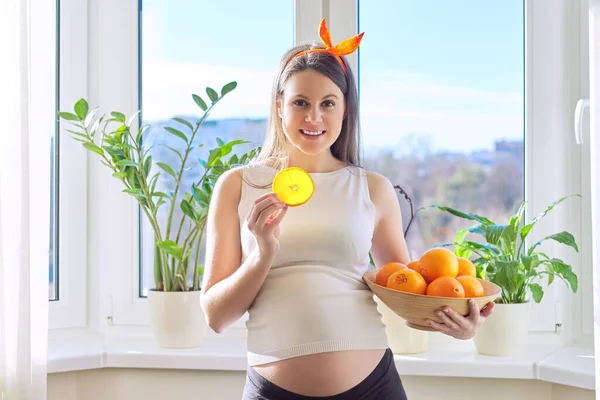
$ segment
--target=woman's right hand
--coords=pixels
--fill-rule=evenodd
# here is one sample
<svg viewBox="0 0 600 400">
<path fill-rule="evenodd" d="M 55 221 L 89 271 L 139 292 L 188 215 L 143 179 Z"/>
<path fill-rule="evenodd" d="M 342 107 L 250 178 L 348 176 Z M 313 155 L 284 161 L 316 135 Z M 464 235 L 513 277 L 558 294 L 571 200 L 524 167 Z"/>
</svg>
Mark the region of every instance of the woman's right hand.
<svg viewBox="0 0 600 400">
<path fill-rule="evenodd" d="M 287 211 L 288 206 L 279 199 L 275 193 L 267 193 L 257 198 L 247 215 L 247 224 L 248 228 L 255 236 L 260 253 L 266 255 L 274 257 L 277 253 L 279 249 L 279 225 Z"/>
</svg>

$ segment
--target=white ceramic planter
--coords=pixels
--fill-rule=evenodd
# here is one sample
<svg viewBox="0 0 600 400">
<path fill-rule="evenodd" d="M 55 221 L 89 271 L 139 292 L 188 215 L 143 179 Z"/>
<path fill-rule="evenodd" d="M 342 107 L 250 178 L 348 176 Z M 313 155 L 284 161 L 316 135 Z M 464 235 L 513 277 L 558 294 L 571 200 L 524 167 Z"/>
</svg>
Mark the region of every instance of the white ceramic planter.
<svg viewBox="0 0 600 400">
<path fill-rule="evenodd" d="M 207 325 L 201 305 L 200 299 L 201 295 L 201 291 L 181 292 L 170 292 L 154 291 L 152 290 L 148 292 L 148 299 L 151 324 L 154 334 L 159 346 L 163 348 L 192 348 L 201 346 L 205 338 L 207 331 Z"/>
<path fill-rule="evenodd" d="M 528 333 L 530 320 L 531 302 L 516 304 L 495 304 L 493 312 L 486 320 L 478 330 L 473 340 L 478 353 L 486 355 L 497 356 L 503 357 L 518 354 L 522 349 Z"/>
<path fill-rule="evenodd" d="M 407 326 L 406 321 L 396 314 L 375 296 L 374 297 L 379 311 L 382 315 L 384 324 L 386 325 L 386 332 L 390 348 L 394 354 L 415 354 L 427 351 L 429 337 L 428 332 L 414 329 Z"/>
</svg>

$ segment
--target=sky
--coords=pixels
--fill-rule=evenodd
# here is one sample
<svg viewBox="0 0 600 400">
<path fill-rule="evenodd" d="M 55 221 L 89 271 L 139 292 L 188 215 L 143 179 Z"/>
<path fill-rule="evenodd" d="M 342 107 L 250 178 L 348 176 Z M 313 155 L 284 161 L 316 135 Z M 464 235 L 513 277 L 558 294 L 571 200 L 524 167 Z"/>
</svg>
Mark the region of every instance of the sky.
<svg viewBox="0 0 600 400">
<path fill-rule="evenodd" d="M 523 0 L 361 0 L 359 4 L 359 31 L 365 32 L 359 52 L 359 70 L 362 134 L 365 147 L 397 147 L 403 138 L 416 135 L 425 138 L 434 151 L 469 151 L 492 148 L 496 139 L 523 139 Z M 229 81 L 236 80 L 239 86 L 210 113 L 213 118 L 236 117 L 266 117 L 269 110 L 271 83 L 280 58 L 293 44 L 294 16 L 293 0 L 220 0 L 143 0 L 142 22 L 142 105 L 145 120 L 167 119 L 175 115 L 192 114 L 198 112 L 190 93 L 204 94 L 206 85 L 218 89 Z M 330 25 L 334 42 L 341 39 L 335 33 L 335 25 Z M 315 40 L 319 40 L 315 26 Z"/>
</svg>

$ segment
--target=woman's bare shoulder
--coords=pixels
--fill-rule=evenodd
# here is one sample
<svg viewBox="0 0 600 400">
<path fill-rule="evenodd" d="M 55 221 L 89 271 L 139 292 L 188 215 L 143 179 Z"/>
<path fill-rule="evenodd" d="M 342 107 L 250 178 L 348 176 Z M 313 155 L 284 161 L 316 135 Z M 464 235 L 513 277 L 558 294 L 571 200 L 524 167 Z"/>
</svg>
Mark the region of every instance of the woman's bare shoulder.
<svg viewBox="0 0 600 400">
<path fill-rule="evenodd" d="M 383 198 L 388 197 L 392 192 L 395 197 L 395 192 L 391 181 L 387 177 L 380 173 L 373 171 L 365 170 L 366 175 L 368 183 L 369 191 L 372 201 L 374 202 Z"/>
<path fill-rule="evenodd" d="M 239 197 L 241 190 L 241 186 L 242 186 L 244 166 L 240 166 L 238 167 L 234 167 L 222 173 L 217 180 L 214 187 L 213 194 L 223 195 L 224 198 L 229 198 L 232 200 Z"/>
</svg>

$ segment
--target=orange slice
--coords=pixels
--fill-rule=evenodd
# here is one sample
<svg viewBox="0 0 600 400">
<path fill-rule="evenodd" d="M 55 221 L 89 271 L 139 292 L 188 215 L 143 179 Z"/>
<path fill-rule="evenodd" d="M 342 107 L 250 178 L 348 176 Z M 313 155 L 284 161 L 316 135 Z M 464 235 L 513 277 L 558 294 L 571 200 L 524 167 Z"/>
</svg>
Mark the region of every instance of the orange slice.
<svg viewBox="0 0 600 400">
<path fill-rule="evenodd" d="M 301 205 L 307 202 L 312 196 L 314 192 L 314 183 L 310 175 L 304 170 L 298 167 L 289 167 L 278 172 L 273 181 L 272 190 L 275 192 L 282 202 L 292 207 Z"/>
</svg>

